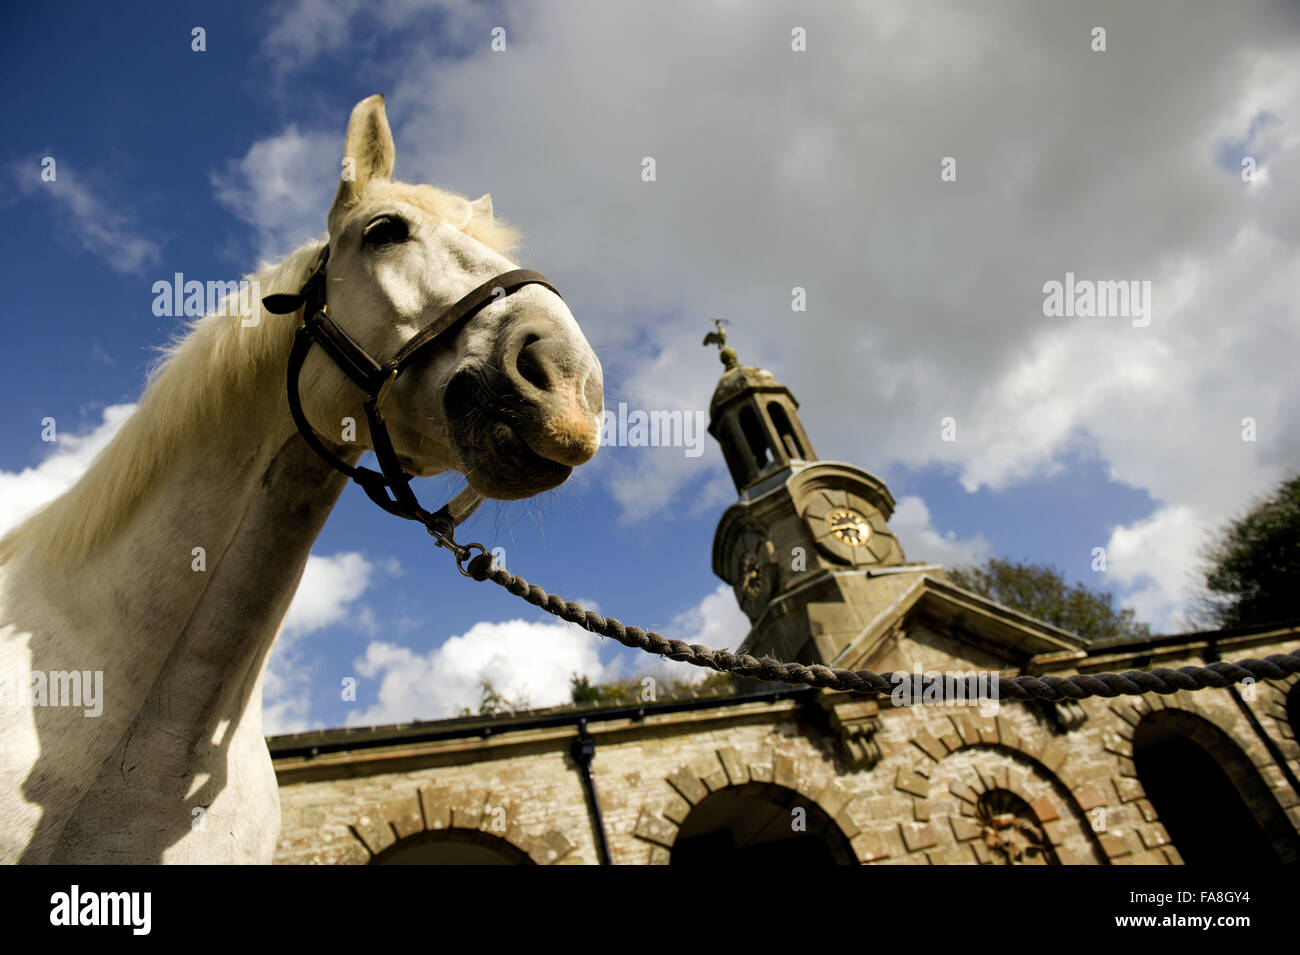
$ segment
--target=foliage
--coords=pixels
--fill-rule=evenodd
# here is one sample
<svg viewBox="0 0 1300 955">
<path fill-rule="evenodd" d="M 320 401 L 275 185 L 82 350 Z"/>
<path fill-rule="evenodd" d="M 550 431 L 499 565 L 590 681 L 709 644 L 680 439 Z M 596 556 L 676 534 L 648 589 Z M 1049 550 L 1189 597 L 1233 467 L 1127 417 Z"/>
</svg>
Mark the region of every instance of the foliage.
<svg viewBox="0 0 1300 955">
<path fill-rule="evenodd" d="M 496 690 L 491 681 L 483 680 L 479 684 L 481 693 L 479 708 L 477 714 L 470 707 L 462 707 L 457 712 L 457 717 L 484 716 L 493 716 L 505 713 L 512 714 L 529 709 L 531 705 L 526 695 L 522 694 L 513 699 L 509 699 Z"/>
<path fill-rule="evenodd" d="M 730 674 L 712 672 L 698 682 L 693 683 L 677 679 L 666 679 L 643 676 L 600 684 L 592 684 L 587 676 L 574 673 L 570 679 L 571 698 L 574 703 L 592 702 L 632 704 L 659 700 L 693 698 L 726 694 L 734 691 L 734 681 Z"/>
<path fill-rule="evenodd" d="M 1234 520 L 1204 548 L 1206 596 L 1201 599 L 1197 614 L 1198 622 L 1215 627 L 1235 627 L 1300 619 L 1300 475 L 1293 475 L 1281 483 L 1271 497 L 1257 503 L 1244 515 Z"/>
<path fill-rule="evenodd" d="M 1115 609 L 1112 594 L 1090 590 L 1080 584 L 1070 586 L 1056 567 L 990 558 L 983 566 L 953 568 L 950 573 L 954 583 L 997 602 L 1076 634 L 1090 642 L 1119 638 L 1144 639 L 1151 637 L 1149 627 L 1137 621 L 1133 609 Z"/>
<path fill-rule="evenodd" d="M 589 702 L 617 704 L 633 704 L 669 699 L 683 699 L 726 694 L 734 691 L 734 682 L 728 673 L 710 673 L 698 682 L 692 683 L 681 680 L 644 677 L 639 677 L 599 684 L 592 684 L 587 676 L 574 673 L 570 681 L 571 700 L 576 703 Z M 493 716 L 516 713 L 530 709 L 532 705 L 526 695 L 522 694 L 512 699 L 505 696 L 489 681 L 484 680 L 480 682 L 480 701 L 477 711 L 469 707 L 461 707 L 456 713 L 456 717 Z"/>
</svg>

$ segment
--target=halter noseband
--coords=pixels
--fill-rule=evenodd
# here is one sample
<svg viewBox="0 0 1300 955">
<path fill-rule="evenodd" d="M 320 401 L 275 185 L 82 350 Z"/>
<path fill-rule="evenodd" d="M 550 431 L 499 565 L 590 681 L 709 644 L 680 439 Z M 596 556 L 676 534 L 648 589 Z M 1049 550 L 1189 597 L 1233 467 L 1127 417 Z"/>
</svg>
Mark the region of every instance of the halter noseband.
<svg viewBox="0 0 1300 955">
<path fill-rule="evenodd" d="M 290 411 L 301 436 L 322 459 L 357 483 L 375 503 L 391 514 L 423 523 L 440 544 L 453 545 L 454 528 L 471 515 L 483 499 L 474 490 L 466 489 L 434 513 L 423 509 L 410 486 L 411 477 L 401 467 L 386 426 L 381 407 L 395 379 L 422 353 L 458 332 L 461 327 L 484 307 L 526 285 L 537 284 L 559 294 L 547 279 L 535 271 L 523 269 L 505 272 L 481 284 L 443 312 L 401 347 L 389 362 L 379 362 L 327 315 L 325 271 L 329 253 L 328 242 L 319 254 L 300 292 L 267 295 L 262 304 L 272 314 L 290 314 L 302 308 L 302 323 L 297 330 L 287 369 L 287 388 Z M 349 379 L 367 395 L 364 407 L 380 472 L 346 463 L 324 444 L 305 417 L 298 391 L 301 368 L 313 344 L 319 345 Z"/>
</svg>

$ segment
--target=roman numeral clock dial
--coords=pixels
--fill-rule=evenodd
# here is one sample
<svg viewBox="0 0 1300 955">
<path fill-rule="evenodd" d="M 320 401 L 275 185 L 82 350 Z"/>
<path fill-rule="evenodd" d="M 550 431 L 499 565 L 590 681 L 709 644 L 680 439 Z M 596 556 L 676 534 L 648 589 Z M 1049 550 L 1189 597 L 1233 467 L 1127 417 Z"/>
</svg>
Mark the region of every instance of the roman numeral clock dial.
<svg viewBox="0 0 1300 955">
<path fill-rule="evenodd" d="M 753 619 L 761 613 L 771 596 L 776 580 L 776 576 L 772 553 L 773 546 L 763 531 L 753 525 L 737 535 L 730 553 L 728 581 L 732 583 L 737 599 L 743 610 Z"/>
<path fill-rule="evenodd" d="M 849 491 L 821 489 L 811 494 L 801 514 L 820 552 L 838 563 L 859 565 L 885 562 L 895 552 L 897 544 L 880 511 L 864 498 Z"/>
<path fill-rule="evenodd" d="M 841 542 L 851 547 L 864 546 L 872 537 L 873 531 L 865 516 L 850 508 L 838 508 L 827 514 L 826 523 L 833 536 Z"/>
</svg>

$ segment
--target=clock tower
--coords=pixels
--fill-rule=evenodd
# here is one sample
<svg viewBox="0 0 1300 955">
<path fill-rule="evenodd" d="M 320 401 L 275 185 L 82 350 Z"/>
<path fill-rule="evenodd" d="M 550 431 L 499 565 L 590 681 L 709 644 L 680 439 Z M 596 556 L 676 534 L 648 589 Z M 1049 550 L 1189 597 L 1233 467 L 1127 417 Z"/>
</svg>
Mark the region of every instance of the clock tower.
<svg viewBox="0 0 1300 955">
<path fill-rule="evenodd" d="M 874 620 L 916 581 L 918 574 L 939 568 L 905 563 L 903 550 L 887 524 L 896 503 L 882 480 L 851 464 L 819 460 L 799 418 L 795 396 L 768 371 L 740 364 L 734 350 L 726 347 L 725 334 L 719 322 L 704 344 L 718 344 L 725 369 L 710 403 L 710 433 L 719 443 L 740 498 L 724 512 L 714 536 L 712 570 L 732 586 L 753 627 L 741 648 L 746 652 L 805 663 L 834 664 Z"/>
</svg>

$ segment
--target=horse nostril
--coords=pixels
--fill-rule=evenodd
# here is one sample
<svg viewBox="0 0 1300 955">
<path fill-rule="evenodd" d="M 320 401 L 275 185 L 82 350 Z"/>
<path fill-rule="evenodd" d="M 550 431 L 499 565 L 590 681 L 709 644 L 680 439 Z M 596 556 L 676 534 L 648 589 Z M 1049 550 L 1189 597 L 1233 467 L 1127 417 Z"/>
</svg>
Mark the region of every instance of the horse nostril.
<svg viewBox="0 0 1300 955">
<path fill-rule="evenodd" d="M 521 377 L 539 389 L 546 390 L 550 387 L 550 382 L 543 363 L 539 361 L 538 357 L 530 352 L 530 348 L 541 341 L 541 336 L 534 334 L 529 334 L 525 338 L 516 360 L 516 368 Z"/>
</svg>

